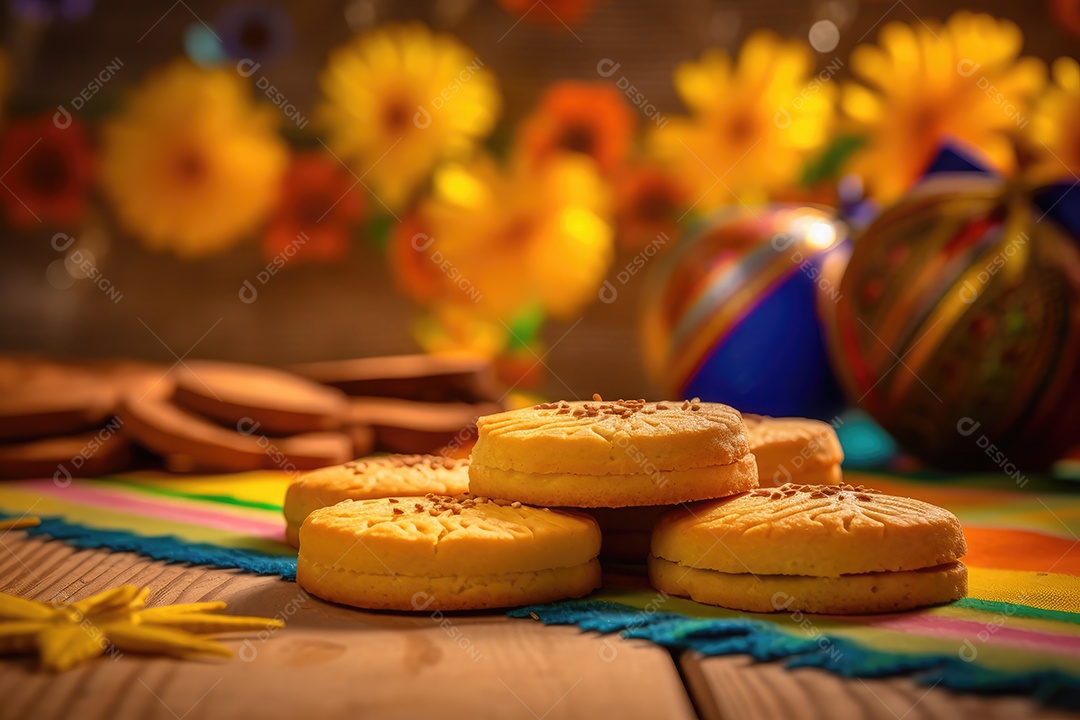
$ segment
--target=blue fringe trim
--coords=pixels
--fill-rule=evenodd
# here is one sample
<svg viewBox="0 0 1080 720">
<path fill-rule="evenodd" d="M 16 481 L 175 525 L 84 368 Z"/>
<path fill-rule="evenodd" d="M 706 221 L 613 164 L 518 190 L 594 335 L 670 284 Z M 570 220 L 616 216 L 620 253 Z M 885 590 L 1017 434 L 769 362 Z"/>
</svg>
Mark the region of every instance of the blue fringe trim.
<svg viewBox="0 0 1080 720">
<path fill-rule="evenodd" d="M 787 659 L 788 667 L 818 667 L 846 677 L 879 677 L 908 674 L 921 684 L 943 686 L 958 691 L 1023 693 L 1045 703 L 1080 708 L 1080 677 L 1050 669 L 1016 673 L 992 670 L 964 660 L 958 655 L 926 655 L 900 654 L 877 651 L 845 638 L 822 634 L 815 638 L 794 636 L 765 621 L 750 619 L 725 619 L 693 618 L 670 612 L 650 612 L 618 603 L 593 600 L 578 600 L 513 609 L 507 615 L 517 618 L 534 617 L 545 624 L 574 625 L 603 633 L 620 633 L 623 637 L 645 639 L 670 649 L 695 650 L 707 656 L 735 654 L 747 654 L 760 661 Z"/>
<path fill-rule="evenodd" d="M 278 556 L 247 549 L 221 547 L 205 543 L 191 543 L 171 535 L 159 536 L 144 536 L 121 530 L 106 530 L 90 528 L 55 517 L 42 517 L 40 526 L 22 529 L 30 535 L 46 535 L 81 548 L 105 548 L 119 552 L 132 552 L 166 562 L 181 562 L 227 569 L 238 569 L 255 574 L 267 576 L 277 575 L 290 581 L 295 579 L 297 560 L 294 556 Z M 1 513 L 0 517 L 13 517 Z"/>
</svg>

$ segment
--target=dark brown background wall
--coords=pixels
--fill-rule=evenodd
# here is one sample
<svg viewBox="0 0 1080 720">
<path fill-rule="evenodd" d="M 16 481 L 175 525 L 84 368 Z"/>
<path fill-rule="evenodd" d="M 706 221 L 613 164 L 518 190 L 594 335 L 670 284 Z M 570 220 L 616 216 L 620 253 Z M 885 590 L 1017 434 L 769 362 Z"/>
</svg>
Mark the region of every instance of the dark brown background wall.
<svg viewBox="0 0 1080 720">
<path fill-rule="evenodd" d="M 254 241 L 205 260 L 188 262 L 149 252 L 133 240 L 116 234 L 103 214 L 110 251 L 97 264 L 124 297 L 116 305 L 86 281 L 62 291 L 47 282 L 45 270 L 59 256 L 50 246 L 53 230 L 21 235 L 0 227 L 0 349 L 42 351 L 91 356 L 129 356 L 169 362 L 198 342 L 190 357 L 213 357 L 276 364 L 414 350 L 409 328 L 415 310 L 394 289 L 384 260 L 368 243 L 358 240 L 347 260 L 334 266 L 291 266 L 262 288 L 256 303 L 240 303 L 237 293 L 243 281 L 265 266 Z M 544 85 L 559 78 L 597 79 L 596 62 L 611 57 L 663 113 L 681 111 L 670 82 L 673 67 L 711 45 L 734 47 L 753 28 L 768 26 L 783 34 L 803 37 L 825 3 L 600 1 L 585 23 L 572 29 L 521 23 L 488 0 L 475 2 L 344 3 L 287 1 L 298 39 L 291 57 L 265 72 L 307 116 L 316 97 L 315 78 L 329 51 L 352 33 L 348 21 L 374 11 L 376 19 L 417 18 L 462 37 L 499 77 L 506 107 L 501 131 L 529 110 Z M 123 90 L 150 69 L 181 54 L 183 32 L 198 16 L 211 20 L 219 5 L 199 0 L 142 2 L 105 1 L 85 21 L 34 29 L 5 18 L 3 34 L 16 71 L 10 108 L 16 114 L 50 109 L 74 95 L 105 64 L 118 56 L 124 63 L 121 72 L 84 111 L 90 121 L 117 103 Z M 546 362 L 576 395 L 636 396 L 651 393 L 638 362 L 637 318 L 640 280 L 634 280 L 611 305 L 596 303 L 552 351 Z M 821 67 L 847 54 L 862 36 L 873 41 L 882 21 L 948 16 L 959 4 L 914 1 L 857 3 L 832 0 L 854 14 L 834 52 L 818 56 Z M 1077 51 L 1077 40 L 1053 24 L 1044 1 L 976 3 L 975 8 L 1017 21 L 1026 33 L 1025 51 L 1047 59 Z M 553 345 L 571 327 L 570 323 L 549 325 L 544 336 Z M 548 389 L 556 395 L 568 394 L 560 381 L 551 378 Z M 464 14 L 455 22 L 445 18 L 455 12 Z M 620 258 L 611 274 L 629 259 Z"/>
</svg>

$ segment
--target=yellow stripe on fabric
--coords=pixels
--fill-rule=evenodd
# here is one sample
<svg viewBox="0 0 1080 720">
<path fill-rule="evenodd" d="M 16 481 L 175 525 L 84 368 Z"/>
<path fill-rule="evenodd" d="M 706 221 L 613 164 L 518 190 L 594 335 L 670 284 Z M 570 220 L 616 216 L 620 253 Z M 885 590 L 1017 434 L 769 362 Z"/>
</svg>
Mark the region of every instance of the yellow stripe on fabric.
<svg viewBox="0 0 1080 720">
<path fill-rule="evenodd" d="M 174 535 L 184 541 L 209 543 L 223 547 L 257 549 L 280 553 L 288 547 L 284 544 L 261 538 L 252 537 L 205 526 L 114 511 L 106 508 L 86 506 L 66 502 L 61 499 L 9 487 L 0 486 L 0 509 L 10 514 L 30 513 L 43 516 L 62 516 L 66 521 L 97 530 L 123 530 L 146 536 Z"/>
<path fill-rule="evenodd" d="M 1075 613 L 1080 611 L 1080 577 L 1060 574 L 983 568 L 969 568 L 969 596 L 985 600 L 1026 605 L 1039 608 Z"/>
<path fill-rule="evenodd" d="M 115 476 L 126 482 L 199 495 L 223 495 L 250 502 L 271 503 L 279 506 L 283 504 L 286 491 L 293 479 L 288 473 L 273 471 L 255 471 L 230 475 L 213 475 L 185 477 L 155 473 L 134 473 Z"/>
</svg>

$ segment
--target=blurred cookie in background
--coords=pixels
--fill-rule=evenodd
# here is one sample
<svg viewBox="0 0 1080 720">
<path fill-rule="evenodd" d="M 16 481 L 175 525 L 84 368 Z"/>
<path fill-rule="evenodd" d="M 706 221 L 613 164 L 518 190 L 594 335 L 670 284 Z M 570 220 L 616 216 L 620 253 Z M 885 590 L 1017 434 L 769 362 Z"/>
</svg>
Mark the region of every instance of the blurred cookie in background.
<svg viewBox="0 0 1080 720">
<path fill-rule="evenodd" d="M 490 361 L 481 358 L 436 356 L 415 354 L 312 363 L 294 366 L 290 369 L 301 376 L 339 389 L 351 396 L 394 398 L 431 403 L 496 401 L 499 397 Z"/>
<path fill-rule="evenodd" d="M 837 433 L 829 423 L 805 418 L 777 418 L 743 413 L 750 448 L 757 460 L 759 483 L 762 487 L 774 487 L 790 482 L 813 484 L 838 485 L 842 480 L 841 463 L 844 457 Z"/>
</svg>

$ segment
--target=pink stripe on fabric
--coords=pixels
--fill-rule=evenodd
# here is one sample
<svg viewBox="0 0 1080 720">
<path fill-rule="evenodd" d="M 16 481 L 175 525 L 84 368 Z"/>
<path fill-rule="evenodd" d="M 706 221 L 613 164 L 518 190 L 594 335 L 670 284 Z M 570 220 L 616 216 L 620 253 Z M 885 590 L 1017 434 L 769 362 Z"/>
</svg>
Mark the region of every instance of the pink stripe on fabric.
<svg viewBox="0 0 1080 720">
<path fill-rule="evenodd" d="M 987 616 L 987 622 L 981 622 L 921 614 L 898 616 L 881 616 L 852 618 L 851 624 L 898 632 L 908 632 L 931 637 L 967 640 L 976 645 L 985 643 L 1051 652 L 1068 655 L 1080 656 L 1080 636 L 1052 634 L 1029 630 L 1008 627 L 1009 616 L 1001 616 L 1002 625 L 997 622 L 998 616 Z"/>
<path fill-rule="evenodd" d="M 125 493 L 75 484 L 61 488 L 51 481 L 34 481 L 22 484 L 29 489 L 72 503 L 97 506 L 102 508 L 206 527 L 275 540 L 281 540 L 283 523 L 262 521 L 195 506 L 191 500 L 171 498 L 153 501 L 136 498 Z"/>
</svg>

